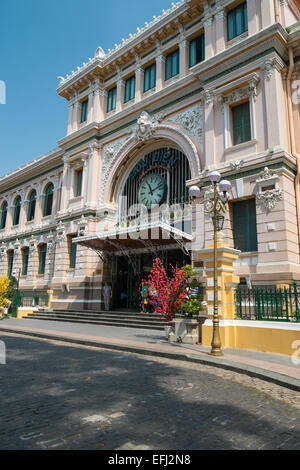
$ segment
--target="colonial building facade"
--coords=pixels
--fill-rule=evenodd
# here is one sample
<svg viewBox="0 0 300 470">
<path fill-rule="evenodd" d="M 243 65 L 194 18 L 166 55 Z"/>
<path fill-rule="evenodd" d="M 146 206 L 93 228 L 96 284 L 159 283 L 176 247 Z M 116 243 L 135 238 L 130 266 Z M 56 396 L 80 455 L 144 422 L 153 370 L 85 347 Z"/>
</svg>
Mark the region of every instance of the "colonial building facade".
<svg viewBox="0 0 300 470">
<path fill-rule="evenodd" d="M 145 25 L 106 53 L 99 46 L 94 57 L 65 77 L 59 77 L 58 94 L 68 102 L 69 118 L 65 136 L 58 143 L 57 149 L 0 178 L 0 274 L 20 276 L 20 289 L 37 298 L 49 290 L 53 291 L 52 307 L 92 310 L 102 309 L 102 285 L 112 281 L 115 308 L 121 307 L 120 294 L 126 292 L 126 308 L 137 308 L 139 282 L 151 269 L 153 257 L 160 256 L 168 266 L 193 262 L 202 280 L 206 277 L 199 252 L 212 240 L 212 223 L 201 205 L 194 208 L 189 205 L 188 186 L 199 185 L 203 195 L 210 191 L 209 172 L 216 169 L 232 183 L 232 194 L 223 232 L 227 243 L 241 252 L 234 271 L 246 282 L 256 285 L 275 285 L 300 280 L 299 248 L 300 220 L 299 182 L 300 178 L 300 91 L 300 6 L 298 0 L 182 0 Z"/>
</svg>

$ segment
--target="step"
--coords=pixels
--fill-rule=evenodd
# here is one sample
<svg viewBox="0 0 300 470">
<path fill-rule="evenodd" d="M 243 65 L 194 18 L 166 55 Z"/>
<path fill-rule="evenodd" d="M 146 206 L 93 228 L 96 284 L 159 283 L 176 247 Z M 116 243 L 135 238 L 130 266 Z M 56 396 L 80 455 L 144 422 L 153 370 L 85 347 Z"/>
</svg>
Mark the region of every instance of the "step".
<svg viewBox="0 0 300 470">
<path fill-rule="evenodd" d="M 127 328 L 149 329 L 158 330 L 164 330 L 164 325 L 157 326 L 156 324 L 147 325 L 140 323 L 129 323 L 110 321 L 94 320 L 90 320 L 74 318 L 66 318 L 62 317 L 54 318 L 51 316 L 46 316 L 48 315 L 41 316 L 37 314 L 31 316 L 24 317 L 24 319 L 31 319 L 45 321 L 53 321 L 69 323 L 73 323 L 101 325 L 113 326 Z"/>
<path fill-rule="evenodd" d="M 83 314 L 81 313 L 75 313 L 77 314 L 66 312 L 37 312 L 37 314 L 42 315 L 46 314 L 47 315 L 54 315 L 58 317 L 61 316 L 70 316 L 76 318 L 80 318 L 103 319 L 107 319 L 129 321 L 133 320 L 142 321 L 152 322 L 162 321 L 158 315 L 153 316 L 143 315 L 134 315 L 130 316 L 124 315 L 112 315 L 104 313 L 103 314 L 97 313 L 98 314 L 88 313 Z"/>
<path fill-rule="evenodd" d="M 136 317 L 140 317 L 144 316 L 148 318 L 156 318 L 159 316 L 154 313 L 149 314 L 145 314 L 137 312 L 115 311 L 90 311 L 84 310 L 86 311 L 80 310 L 81 311 L 65 310 L 58 310 L 54 309 L 51 313 L 62 314 L 66 314 L 64 313 L 78 315 L 78 314 L 89 315 L 108 315 L 117 316 Z M 40 308 L 39 312 L 44 312 L 44 310 Z"/>
<path fill-rule="evenodd" d="M 120 317 L 111 317 L 103 315 L 103 316 L 97 315 L 99 316 L 85 315 L 76 315 L 76 316 L 68 314 L 63 314 L 57 315 L 53 313 L 31 313 L 33 314 L 28 314 L 27 318 L 36 318 L 37 316 L 41 318 L 45 317 L 50 318 L 57 319 L 61 318 L 78 320 L 95 321 L 109 321 L 113 323 L 118 322 L 131 324 L 132 323 L 138 323 L 151 326 L 155 324 L 158 325 L 164 323 L 157 318 L 152 320 L 145 318 L 141 319 L 141 318 L 136 319 L 132 318 L 128 319 L 125 316 L 124 318 Z"/>
</svg>

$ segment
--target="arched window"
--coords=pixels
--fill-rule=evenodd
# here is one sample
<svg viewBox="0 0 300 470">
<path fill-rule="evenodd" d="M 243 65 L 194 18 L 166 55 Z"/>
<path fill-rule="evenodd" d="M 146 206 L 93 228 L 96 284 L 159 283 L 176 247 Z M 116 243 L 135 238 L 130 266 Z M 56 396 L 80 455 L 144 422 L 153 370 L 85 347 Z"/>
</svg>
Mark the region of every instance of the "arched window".
<svg viewBox="0 0 300 470">
<path fill-rule="evenodd" d="M 29 221 L 34 220 L 35 214 L 36 203 L 36 199 L 37 195 L 35 190 L 33 190 L 30 194 L 28 207 L 27 220 Z"/>
<path fill-rule="evenodd" d="M 1 222 L 0 229 L 4 229 L 6 225 L 7 214 L 7 210 L 8 206 L 7 202 L 4 202 L 2 206 L 1 215 Z"/>
<path fill-rule="evenodd" d="M 13 224 L 15 226 L 19 225 L 20 218 L 21 202 L 21 198 L 22 197 L 18 196 L 15 201 L 14 209 L 14 213 Z"/>
<path fill-rule="evenodd" d="M 48 216 L 52 214 L 53 196 L 54 187 L 52 183 L 50 183 L 47 187 L 45 193 L 44 211 L 43 215 L 44 217 Z"/>
</svg>

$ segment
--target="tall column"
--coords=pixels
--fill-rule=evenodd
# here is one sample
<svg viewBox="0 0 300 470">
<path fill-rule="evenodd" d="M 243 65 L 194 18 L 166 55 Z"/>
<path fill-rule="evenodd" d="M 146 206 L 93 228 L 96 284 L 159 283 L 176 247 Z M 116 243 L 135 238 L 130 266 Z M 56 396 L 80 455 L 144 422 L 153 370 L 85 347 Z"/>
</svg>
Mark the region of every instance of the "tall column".
<svg viewBox="0 0 300 470">
<path fill-rule="evenodd" d="M 85 203 L 91 205 L 97 204 L 97 194 L 96 187 L 97 189 L 98 172 L 99 152 L 97 143 L 90 144 L 89 155 L 87 173 L 87 180 L 89 184 L 87 184 L 86 200 Z"/>
<path fill-rule="evenodd" d="M 256 2 L 252 0 L 247 0 L 247 7 L 248 27 L 248 34 L 251 35 L 256 33 L 258 29 L 258 17 L 256 9 Z"/>
<path fill-rule="evenodd" d="M 41 184 L 39 184 L 37 188 L 36 209 L 35 207 L 35 225 L 39 225 L 41 221 L 42 216 L 42 212 L 43 208 L 42 203 L 41 186 Z"/>
<path fill-rule="evenodd" d="M 161 47 L 159 44 L 157 47 L 157 51 L 158 55 L 156 58 L 156 91 L 158 91 L 162 89 L 163 88 L 165 72 L 165 57 L 162 52 Z"/>
<path fill-rule="evenodd" d="M 216 54 L 217 54 L 225 50 L 226 32 L 226 14 L 225 10 L 220 10 L 215 16 L 215 23 L 216 45 Z"/>
<path fill-rule="evenodd" d="M 137 63 L 137 68 L 135 74 L 136 89 L 135 90 L 135 102 L 137 102 L 141 101 L 143 95 L 144 87 L 144 70 L 138 62 Z"/>
<path fill-rule="evenodd" d="M 73 116 L 73 121 L 72 132 L 76 132 L 79 128 L 80 119 L 81 105 L 81 104 L 78 99 L 77 100 L 74 105 Z"/>
<path fill-rule="evenodd" d="M 62 212 L 66 211 L 67 207 L 68 195 L 68 185 L 69 175 L 70 165 L 69 163 L 65 163 L 64 166 L 62 180 L 62 185 L 61 204 L 61 210 Z"/>
<path fill-rule="evenodd" d="M 213 38 L 212 30 L 213 24 L 211 15 L 210 17 L 209 15 L 204 22 L 205 36 L 205 59 L 209 59 L 210 58 L 214 55 Z"/>
<path fill-rule="evenodd" d="M 72 98 L 68 107 L 69 111 L 69 117 L 68 122 L 67 135 L 71 134 L 73 130 L 73 124 L 74 116 L 73 118 L 74 108 L 74 103 L 73 98 Z"/>
<path fill-rule="evenodd" d="M 265 61 L 264 68 L 265 79 L 264 82 L 265 93 L 266 113 L 267 130 L 268 140 L 268 148 L 272 148 L 278 146 L 282 148 L 288 148 L 287 140 L 286 138 L 287 134 L 285 114 L 283 113 L 278 113 L 278 110 L 285 110 L 285 104 L 282 83 L 282 79 L 280 71 L 283 64 L 280 64 L 276 58 L 270 58 Z"/>
<path fill-rule="evenodd" d="M 205 145 L 206 167 L 214 165 L 215 161 L 215 133 L 214 110 L 214 96 L 212 90 L 206 90 L 204 93 L 205 106 L 204 109 L 204 125 Z"/>
<path fill-rule="evenodd" d="M 272 24 L 275 22 L 274 0 L 264 0 L 260 2 L 261 4 L 261 9 L 262 29 L 263 29 Z M 251 2 L 251 0 L 250 0 L 250 4 Z M 279 5 L 278 8 L 279 10 Z"/>
<path fill-rule="evenodd" d="M 88 104 L 87 119 L 87 123 L 89 123 L 93 122 L 93 115 L 94 97 L 94 91 L 91 83 L 90 85 L 90 89 L 88 97 Z"/>
<path fill-rule="evenodd" d="M 122 110 L 123 108 L 124 98 L 124 94 L 125 82 L 119 75 L 119 78 L 117 84 L 117 94 L 116 111 L 118 112 Z"/>
<path fill-rule="evenodd" d="M 184 78 L 187 74 L 189 62 L 189 42 L 187 39 L 183 39 L 180 43 L 179 45 L 180 63 L 180 78 Z"/>
</svg>

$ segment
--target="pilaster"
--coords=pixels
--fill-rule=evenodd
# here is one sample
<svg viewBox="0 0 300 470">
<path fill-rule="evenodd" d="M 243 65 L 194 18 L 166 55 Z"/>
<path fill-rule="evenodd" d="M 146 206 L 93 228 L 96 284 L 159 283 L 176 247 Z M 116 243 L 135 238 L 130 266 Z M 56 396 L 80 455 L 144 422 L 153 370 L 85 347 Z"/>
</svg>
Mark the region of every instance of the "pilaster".
<svg viewBox="0 0 300 470">
<path fill-rule="evenodd" d="M 262 28 L 263 29 L 274 23 L 275 21 L 274 0 L 264 0 L 260 2 L 261 6 L 261 10 Z M 251 3 L 251 0 L 248 2 L 246 3 Z"/>
<path fill-rule="evenodd" d="M 215 135 L 214 128 L 215 130 L 214 113 L 214 95 L 212 90 L 206 90 L 204 93 L 204 143 L 205 147 L 206 163 L 205 161 L 206 167 L 211 166 L 215 164 Z"/>
<path fill-rule="evenodd" d="M 287 134 L 285 113 L 278 113 L 278 110 L 284 110 L 285 108 L 284 96 L 282 82 L 282 77 L 280 72 L 285 65 L 276 57 L 267 59 L 264 63 L 264 78 L 265 76 L 264 84 L 265 94 L 266 112 L 266 116 L 268 148 L 272 148 L 279 146 L 282 148 L 287 148 Z"/>
<path fill-rule="evenodd" d="M 157 48 L 157 52 L 158 54 L 156 58 L 156 91 L 162 90 L 164 83 L 165 61 L 165 57 L 162 53 L 160 45 L 158 45 Z"/>
<path fill-rule="evenodd" d="M 138 61 L 137 64 L 137 68 L 135 74 L 136 87 L 135 94 L 135 102 L 137 102 L 141 101 L 143 95 L 144 85 L 144 70 L 139 63 Z"/>
<path fill-rule="evenodd" d="M 213 57 L 214 53 L 213 42 L 213 23 L 212 16 L 207 16 L 204 22 L 205 38 L 205 58 L 206 60 L 212 57 Z"/>
<path fill-rule="evenodd" d="M 123 80 L 119 70 L 117 85 L 117 89 L 116 108 L 117 113 L 123 109 L 124 100 L 124 97 L 125 81 Z"/>
<path fill-rule="evenodd" d="M 221 10 L 215 14 L 215 23 L 216 45 L 216 54 L 221 53 L 224 49 L 225 51 L 226 42 L 225 44 L 226 38 L 226 14 L 225 10 Z"/>
</svg>

